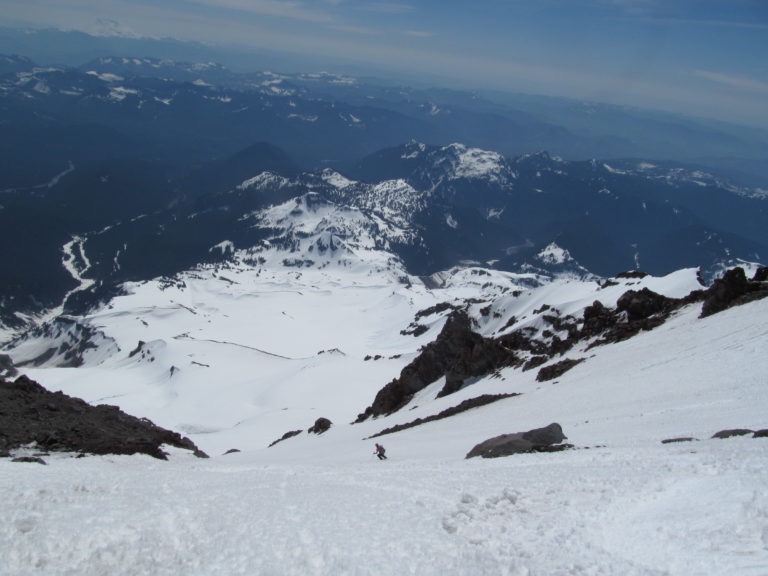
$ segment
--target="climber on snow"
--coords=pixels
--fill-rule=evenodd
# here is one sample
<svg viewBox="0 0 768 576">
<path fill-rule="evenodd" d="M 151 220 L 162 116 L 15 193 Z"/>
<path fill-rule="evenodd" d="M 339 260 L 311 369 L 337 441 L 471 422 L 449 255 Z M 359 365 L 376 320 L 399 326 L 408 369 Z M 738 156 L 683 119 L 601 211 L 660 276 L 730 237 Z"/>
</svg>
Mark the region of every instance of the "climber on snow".
<svg viewBox="0 0 768 576">
<path fill-rule="evenodd" d="M 383 460 L 387 458 L 385 454 L 385 448 L 381 445 L 377 443 L 375 445 L 375 450 L 374 454 L 381 460 Z"/>
</svg>

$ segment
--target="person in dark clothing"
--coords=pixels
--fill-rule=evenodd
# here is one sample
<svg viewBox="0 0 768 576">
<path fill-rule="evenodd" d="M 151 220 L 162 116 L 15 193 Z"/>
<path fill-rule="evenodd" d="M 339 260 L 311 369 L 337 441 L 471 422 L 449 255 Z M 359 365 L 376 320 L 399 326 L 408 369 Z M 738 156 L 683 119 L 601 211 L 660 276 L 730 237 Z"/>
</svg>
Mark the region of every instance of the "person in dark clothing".
<svg viewBox="0 0 768 576">
<path fill-rule="evenodd" d="M 388 459 L 387 458 L 385 454 L 385 450 L 383 446 L 377 443 L 375 445 L 375 452 L 374 452 L 380 460 Z"/>
</svg>

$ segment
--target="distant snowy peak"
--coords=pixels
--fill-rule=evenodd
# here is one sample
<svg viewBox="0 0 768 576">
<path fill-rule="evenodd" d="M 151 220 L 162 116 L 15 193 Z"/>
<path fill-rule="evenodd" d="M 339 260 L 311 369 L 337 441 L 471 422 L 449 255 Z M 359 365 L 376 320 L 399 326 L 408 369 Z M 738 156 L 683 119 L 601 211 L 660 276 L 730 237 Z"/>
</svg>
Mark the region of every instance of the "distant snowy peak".
<svg viewBox="0 0 768 576">
<path fill-rule="evenodd" d="M 380 152 L 370 158 L 369 163 L 386 162 L 390 167 L 397 166 L 399 176 L 428 187 L 458 180 L 482 181 L 503 186 L 509 184 L 519 176 L 507 159 L 499 152 L 473 147 L 460 143 L 453 143 L 446 146 L 429 145 L 416 141 L 411 141 L 399 147 Z"/>
<path fill-rule="evenodd" d="M 421 169 L 429 173 L 434 181 L 435 176 L 449 181 L 462 179 L 471 180 L 483 180 L 490 183 L 504 185 L 515 179 L 517 175 L 502 154 L 495 152 L 467 146 L 460 143 L 455 143 L 431 150 L 426 156 L 426 165 Z"/>
<path fill-rule="evenodd" d="M 537 265 L 542 267 L 549 274 L 557 278 L 575 278 L 581 280 L 597 279 L 597 277 L 582 266 L 573 258 L 568 250 L 559 246 L 556 242 L 552 242 L 537 253 L 534 259 Z"/>
<path fill-rule="evenodd" d="M 542 262 L 548 264 L 563 264 L 567 262 L 572 262 L 573 260 L 568 250 L 561 248 L 555 243 L 551 243 L 537 254 L 537 259 Z"/>
</svg>

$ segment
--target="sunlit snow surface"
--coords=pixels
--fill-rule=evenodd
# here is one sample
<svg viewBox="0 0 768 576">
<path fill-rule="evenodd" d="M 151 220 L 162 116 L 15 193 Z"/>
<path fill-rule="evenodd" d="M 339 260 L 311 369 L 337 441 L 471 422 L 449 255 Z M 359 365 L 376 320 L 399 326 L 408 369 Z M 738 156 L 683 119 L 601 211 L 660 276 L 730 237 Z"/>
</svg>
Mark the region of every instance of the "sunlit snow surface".
<svg viewBox="0 0 768 576">
<path fill-rule="evenodd" d="M 133 457 L 47 457 L 48 466 L 0 461 L 0 574 L 701 575 L 768 574 L 768 440 L 739 438 L 715 441 L 709 436 L 723 428 L 768 428 L 768 299 L 698 320 L 700 305 L 685 308 L 660 327 L 622 343 L 567 353 L 586 360 L 553 382 L 536 383 L 536 371 L 508 369 L 437 400 L 440 380 L 416 396 L 402 412 L 350 426 L 376 393 L 436 336 L 445 318 L 437 314 L 420 318 L 429 331 L 417 338 L 400 334 L 418 311 L 444 301 L 481 297 L 472 314 L 482 319 L 477 329 L 488 336 L 516 327 L 540 327 L 537 311 L 545 303 L 575 315 L 597 299 L 610 306 L 630 287 L 681 296 L 696 288 L 695 270 L 680 271 L 665 278 L 619 279 L 619 286 L 561 279 L 535 288 L 535 277 L 460 271 L 461 280 L 429 291 L 414 278 L 411 285 L 398 282 L 398 269 L 371 275 L 365 268 L 329 264 L 321 269 L 252 268 L 204 269 L 183 276 L 176 285 L 154 282 L 132 286 L 129 293 L 87 318 L 121 349 L 112 356 L 89 355 L 81 369 L 43 368 L 25 371 L 47 387 L 122 409 L 188 435 L 213 457 L 202 460 L 174 451 L 169 462 Z M 464 459 L 472 445 L 499 434 L 559 423 L 577 450 L 490 460 Z M 367 436 L 487 393 L 518 392 L 519 396 L 378 439 L 386 446 L 389 460 L 380 463 Z M 266 446 L 289 430 L 306 429 L 321 415 L 335 424 L 325 435 L 303 434 L 269 448 Z M 700 442 L 661 444 L 661 439 L 694 436 Z M 476 310 L 489 301 L 496 314 L 481 317 Z M 35 354 L 33 341 L 16 352 Z M 143 352 L 128 356 L 141 339 Z"/>
</svg>

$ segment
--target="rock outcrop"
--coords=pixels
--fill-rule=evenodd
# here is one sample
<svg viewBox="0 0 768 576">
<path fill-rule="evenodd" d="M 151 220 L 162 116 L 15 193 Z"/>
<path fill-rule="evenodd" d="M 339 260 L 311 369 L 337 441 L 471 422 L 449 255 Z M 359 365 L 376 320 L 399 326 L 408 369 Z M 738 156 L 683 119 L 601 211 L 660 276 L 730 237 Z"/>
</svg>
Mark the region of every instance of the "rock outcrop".
<svg viewBox="0 0 768 576">
<path fill-rule="evenodd" d="M 479 377 L 516 361 L 515 354 L 499 342 L 482 336 L 471 330 L 471 320 L 465 311 L 457 310 L 451 313 L 436 340 L 424 347 L 418 357 L 402 370 L 400 376 L 382 388 L 375 397 L 372 405 L 359 415 L 356 422 L 360 422 L 371 416 L 377 416 L 392 413 L 408 403 L 415 393 L 444 376 L 447 383 L 437 396 L 443 396 L 459 390 L 468 378 Z"/>
<path fill-rule="evenodd" d="M 495 338 L 486 338 L 472 331 L 472 321 L 464 310 L 445 304 L 424 311 L 425 315 L 453 309 L 436 341 L 424 346 L 418 357 L 402 370 L 399 377 L 386 384 L 377 394 L 373 402 L 354 422 L 361 422 L 372 416 L 391 414 L 406 405 L 416 393 L 443 376 L 446 382 L 438 397 L 453 393 L 476 379 L 508 366 L 516 366 L 528 370 L 540 367 L 573 349 L 577 344 L 587 342 L 586 349 L 627 340 L 642 331 L 649 331 L 661 325 L 677 310 L 690 304 L 702 302 L 702 317 L 730 307 L 768 296 L 768 268 L 762 267 L 748 281 L 742 268 L 730 269 L 708 289 L 695 290 L 683 298 L 671 298 L 646 289 L 625 291 L 618 299 L 615 308 L 609 308 L 598 300 L 584 309 L 582 320 L 572 316 L 561 316 L 559 311 L 546 305 L 535 311 L 547 328 L 543 330 L 527 327 L 503 334 Z M 558 377 L 581 360 L 566 359 L 540 368 L 536 380 L 545 381 Z M 629 272 L 619 276 L 623 278 L 643 278 L 643 272 Z M 514 324 L 514 316 L 501 331 Z M 605 285 L 616 285 L 607 280 Z"/>
<path fill-rule="evenodd" d="M 0 380 L 0 450 L 11 451 L 30 444 L 35 444 L 42 450 L 96 454 L 128 454 L 143 453 L 161 459 L 168 459 L 161 446 L 165 445 L 191 450 L 197 457 L 208 457 L 191 440 L 176 433 L 162 428 L 146 419 L 133 417 L 112 406 L 106 405 L 92 406 L 80 399 L 71 397 L 60 392 L 51 392 L 24 375 L 13 381 Z"/>
<path fill-rule="evenodd" d="M 749 281 L 743 269 L 739 267 L 726 271 L 721 278 L 715 280 L 710 288 L 705 292 L 704 301 L 702 308 L 701 317 L 705 317 L 721 311 L 733 306 L 743 304 L 753 300 L 768 297 L 768 267 L 760 267 Z"/>
<path fill-rule="evenodd" d="M 567 438 L 564 434 L 560 425 L 555 422 L 543 428 L 534 429 L 527 432 L 508 434 L 504 434 L 487 440 L 473 447 L 466 456 L 467 459 L 478 456 L 485 458 L 492 458 L 521 453 L 526 453 L 540 451 L 552 451 L 555 446 L 559 449 L 571 448 L 569 444 L 560 444 Z"/>
<path fill-rule="evenodd" d="M 331 428 L 332 422 L 328 419 L 323 417 L 319 417 L 315 422 L 313 426 L 308 429 L 308 433 L 313 433 L 318 435 L 322 434 Z"/>
</svg>

